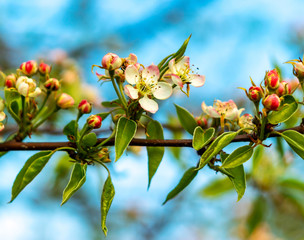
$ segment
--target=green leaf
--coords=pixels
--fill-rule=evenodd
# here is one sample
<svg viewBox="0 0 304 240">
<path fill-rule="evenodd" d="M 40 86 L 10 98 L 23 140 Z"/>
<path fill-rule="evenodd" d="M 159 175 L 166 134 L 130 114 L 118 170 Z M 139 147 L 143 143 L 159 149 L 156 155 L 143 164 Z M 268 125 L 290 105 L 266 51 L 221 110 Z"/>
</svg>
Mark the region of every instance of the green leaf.
<svg viewBox="0 0 304 240">
<path fill-rule="evenodd" d="M 63 192 L 63 197 L 62 201 L 61 206 L 68 201 L 71 196 L 84 184 L 86 180 L 86 176 L 87 164 L 84 164 L 82 165 L 78 163 L 75 163 L 72 170 L 69 181 L 66 187 Z"/>
<path fill-rule="evenodd" d="M 268 115 L 268 119 L 269 123 L 274 124 L 278 124 L 286 121 L 293 116 L 293 114 L 297 111 L 298 107 L 298 103 L 297 102 L 292 95 L 285 95 L 283 100 L 281 103 L 282 109 L 281 107 L 279 111 L 273 111 Z"/>
<path fill-rule="evenodd" d="M 159 166 L 163 157 L 165 151 L 164 147 L 147 147 L 148 159 L 148 178 L 149 176 L 148 183 L 148 188 L 150 187 L 151 181 Z M 147 139 L 164 139 L 163 130 L 162 125 L 157 121 L 153 120 L 148 123 L 146 131 L 149 136 L 147 136 Z"/>
<path fill-rule="evenodd" d="M 197 174 L 198 172 L 196 168 L 197 167 L 192 167 L 188 169 L 184 174 L 177 186 L 167 195 L 166 199 L 163 203 L 163 205 L 168 201 L 170 200 L 176 196 L 185 188 L 190 184 Z"/>
<path fill-rule="evenodd" d="M 202 196 L 209 197 L 217 197 L 222 195 L 228 192 L 233 189 L 233 185 L 230 180 L 226 177 L 224 178 L 218 179 L 213 181 L 210 183 L 204 188 L 202 190 L 200 193 Z"/>
<path fill-rule="evenodd" d="M 262 196 L 258 196 L 255 200 L 249 214 L 249 216 L 247 220 L 248 234 L 250 235 L 255 229 L 263 220 L 265 216 L 266 214 L 267 216 L 267 210 L 270 209 L 267 205 L 267 203 L 266 199 Z"/>
<path fill-rule="evenodd" d="M 240 130 L 236 132 L 225 132 L 216 138 L 210 145 L 203 154 L 200 159 L 198 170 L 202 168 L 207 164 L 208 164 L 211 159 L 215 156 L 225 147 L 236 137 L 241 130 Z"/>
<path fill-rule="evenodd" d="M 192 145 L 195 150 L 199 150 L 201 149 L 209 143 L 212 139 L 215 133 L 215 129 L 214 128 L 210 128 L 205 131 L 199 126 L 195 128 L 193 135 L 193 140 Z"/>
<path fill-rule="evenodd" d="M 224 168 L 234 168 L 241 165 L 250 159 L 253 153 L 253 149 L 251 146 L 247 145 L 240 147 L 235 150 L 226 158 L 221 167 Z"/>
<path fill-rule="evenodd" d="M 124 117 L 121 117 L 118 122 L 117 125 L 115 139 L 115 161 L 117 161 L 121 156 L 128 146 L 131 141 L 135 135 L 136 134 L 137 126 L 136 122 L 132 120 L 130 120 Z"/>
<path fill-rule="evenodd" d="M 193 135 L 194 130 L 197 126 L 197 123 L 192 114 L 187 110 L 186 109 L 175 104 L 177 115 L 181 124 L 184 129 L 192 135 Z"/>
<path fill-rule="evenodd" d="M 18 174 L 13 184 L 12 190 L 12 194 L 10 202 L 11 203 L 26 186 L 39 174 L 49 160 L 53 154 L 55 152 L 51 151 L 42 151 L 35 154 L 28 159 Z"/>
<path fill-rule="evenodd" d="M 69 141 L 74 142 L 77 140 L 78 136 L 78 124 L 76 120 L 73 120 L 71 121 L 65 126 L 63 130 L 63 134 L 67 136 Z"/>
<path fill-rule="evenodd" d="M 101 104 L 102 106 L 108 108 L 117 107 L 121 105 L 121 103 L 119 99 L 116 99 L 112 101 L 103 101 Z"/>
<path fill-rule="evenodd" d="M 5 96 L 5 100 L 7 105 L 9 106 L 11 102 L 15 101 L 16 100 L 20 99 L 20 95 L 16 89 L 12 88 L 5 88 L 4 90 Z"/>
<path fill-rule="evenodd" d="M 94 114 L 101 117 L 103 121 L 104 120 L 105 120 L 110 113 L 108 112 L 104 112 L 106 113 L 102 113 Z"/>
<path fill-rule="evenodd" d="M 288 130 L 281 133 L 279 133 L 289 145 L 303 160 L 304 158 L 304 136 L 298 132 L 293 130 Z"/>
<path fill-rule="evenodd" d="M 82 140 L 81 144 L 85 147 L 93 147 L 97 142 L 97 137 L 95 133 L 93 132 L 90 133 L 85 135 Z"/>
<path fill-rule="evenodd" d="M 297 179 L 289 178 L 288 179 L 284 179 L 280 181 L 279 182 L 280 186 L 295 189 L 293 190 L 298 190 L 304 192 L 304 182 L 301 181 Z"/>
<path fill-rule="evenodd" d="M 110 208 L 115 194 L 115 190 L 111 179 L 110 175 L 109 175 L 106 180 L 104 185 L 102 194 L 101 199 L 101 226 L 105 236 L 107 236 L 107 232 L 106 221 L 107 215 Z"/>
</svg>

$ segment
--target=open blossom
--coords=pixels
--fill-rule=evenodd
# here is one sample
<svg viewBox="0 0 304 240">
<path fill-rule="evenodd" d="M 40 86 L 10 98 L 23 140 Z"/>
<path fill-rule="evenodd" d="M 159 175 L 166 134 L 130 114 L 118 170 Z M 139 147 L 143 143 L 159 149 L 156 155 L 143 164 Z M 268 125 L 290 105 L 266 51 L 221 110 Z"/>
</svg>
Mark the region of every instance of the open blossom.
<svg viewBox="0 0 304 240">
<path fill-rule="evenodd" d="M 245 108 L 238 109 L 236 105 L 233 100 L 230 100 L 226 102 L 221 102 L 220 100 L 216 100 L 213 105 L 214 106 L 207 106 L 204 101 L 201 106 L 203 111 L 208 115 L 213 118 L 218 118 L 227 119 L 232 121 L 236 121 L 238 120 L 240 115 L 244 109 Z"/>
<path fill-rule="evenodd" d="M 127 85 L 123 88 L 127 96 L 134 100 L 139 98 L 139 103 L 141 107 L 145 110 L 149 112 L 154 113 L 158 110 L 158 105 L 156 101 L 151 98 L 154 97 L 161 100 L 167 99 L 172 93 L 172 89 L 171 85 L 165 82 L 158 82 L 160 74 L 157 66 L 153 64 L 145 68 L 140 72 L 138 68 L 134 65 L 130 65 L 126 68 L 125 73 L 125 78 L 127 82 L 131 85 Z M 134 88 L 132 85 L 135 85 Z"/>
<path fill-rule="evenodd" d="M 238 123 L 241 128 L 250 128 L 254 128 L 255 126 L 252 121 L 253 121 L 253 116 L 250 114 L 246 114 L 242 115 L 239 119 L 239 122 Z M 252 133 L 252 130 L 248 130 L 246 129 L 245 132 L 250 133 Z"/>
<path fill-rule="evenodd" d="M 186 56 L 179 60 L 181 61 L 175 62 L 175 58 L 169 61 L 169 65 L 170 75 L 173 82 L 174 83 L 182 88 L 185 84 L 190 84 L 194 86 L 195 87 L 200 87 L 204 85 L 205 81 L 205 76 L 197 74 L 191 74 L 190 63 L 190 58 Z"/>
<path fill-rule="evenodd" d="M 36 84 L 34 80 L 30 78 L 23 76 L 22 76 L 18 78 L 16 82 L 16 87 L 18 92 L 25 97 L 35 97 L 41 93 L 41 89 L 38 87 L 36 87 Z"/>
</svg>

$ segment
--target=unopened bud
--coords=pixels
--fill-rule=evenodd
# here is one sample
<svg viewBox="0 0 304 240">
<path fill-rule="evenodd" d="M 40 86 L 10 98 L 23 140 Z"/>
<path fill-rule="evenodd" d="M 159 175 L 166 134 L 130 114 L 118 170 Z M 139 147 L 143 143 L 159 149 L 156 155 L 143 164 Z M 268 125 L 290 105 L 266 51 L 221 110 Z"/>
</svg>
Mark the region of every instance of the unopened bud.
<svg viewBox="0 0 304 240">
<path fill-rule="evenodd" d="M 87 114 L 91 112 L 92 110 L 92 104 L 90 103 L 86 100 L 83 100 L 79 103 L 78 108 L 79 112 L 83 114 Z"/>
<path fill-rule="evenodd" d="M 7 76 L 6 75 L 5 82 L 5 86 L 9 88 L 14 87 L 15 87 L 16 83 L 16 76 L 15 74 L 11 74 Z"/>
<path fill-rule="evenodd" d="M 304 78 L 304 66 L 302 61 L 297 62 L 293 63 L 293 71 L 294 75 L 298 78 L 300 82 L 302 82 Z"/>
<path fill-rule="evenodd" d="M 121 58 L 117 55 L 113 53 L 107 53 L 102 59 L 102 67 L 110 71 L 113 70 L 120 68 L 123 62 Z"/>
<path fill-rule="evenodd" d="M 267 110 L 271 110 L 276 111 L 279 107 L 280 106 L 280 102 L 281 102 L 279 97 L 275 94 L 271 94 L 264 98 L 262 102 L 264 106 Z"/>
<path fill-rule="evenodd" d="M 41 62 L 39 65 L 39 68 L 38 69 L 41 75 L 45 75 L 50 73 L 51 71 L 51 66 L 45 63 Z"/>
<path fill-rule="evenodd" d="M 291 88 L 290 84 L 285 81 L 282 81 L 279 85 L 278 90 L 277 88 L 276 92 L 278 96 L 282 96 L 288 94 L 292 93 L 291 92 Z"/>
<path fill-rule="evenodd" d="M 102 118 L 100 116 L 96 115 L 91 115 L 87 120 L 87 125 L 88 123 L 89 127 L 96 129 L 101 127 L 102 123 Z"/>
<path fill-rule="evenodd" d="M 207 126 L 207 119 L 204 117 L 195 117 L 195 119 L 198 125 L 199 126 L 203 127 L 203 128 Z"/>
<path fill-rule="evenodd" d="M 31 76 L 35 74 L 38 70 L 38 66 L 36 61 L 32 60 L 30 61 L 24 62 L 20 65 L 20 69 L 24 75 Z"/>
<path fill-rule="evenodd" d="M 101 162 L 108 163 L 112 161 L 109 158 L 109 152 L 107 148 L 103 148 L 96 154 L 95 158 L 98 158 L 96 159 L 103 161 Z"/>
<path fill-rule="evenodd" d="M 263 96 L 263 92 L 261 88 L 256 86 L 253 86 L 249 88 L 248 93 L 249 91 L 248 95 L 249 99 L 254 102 L 256 102 L 260 101 L 260 100 Z"/>
<path fill-rule="evenodd" d="M 265 79 L 264 78 L 265 82 L 265 86 L 273 90 L 277 89 L 279 87 L 280 79 L 279 75 L 276 69 L 273 69 L 273 70 L 266 72 Z"/>
<path fill-rule="evenodd" d="M 44 84 L 44 87 L 49 90 L 52 91 L 57 91 L 60 87 L 60 83 L 57 79 L 53 78 L 48 79 Z"/>
<path fill-rule="evenodd" d="M 65 109 L 73 107 L 74 103 L 74 98 L 69 95 L 65 93 L 62 93 L 59 97 L 57 101 L 57 106 L 63 109 Z"/>
</svg>

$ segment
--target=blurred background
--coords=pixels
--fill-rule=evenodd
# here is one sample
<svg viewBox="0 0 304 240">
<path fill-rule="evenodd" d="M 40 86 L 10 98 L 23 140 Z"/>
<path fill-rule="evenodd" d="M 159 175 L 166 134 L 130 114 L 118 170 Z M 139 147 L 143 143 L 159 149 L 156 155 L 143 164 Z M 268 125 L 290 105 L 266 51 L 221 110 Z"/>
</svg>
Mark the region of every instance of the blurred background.
<svg viewBox="0 0 304 240">
<path fill-rule="evenodd" d="M 238 0 L 199 1 L 189 0 L 140 1 L 90 0 L 16 1 L 0 0 L 0 70 L 15 70 L 23 61 L 43 59 L 54 66 L 59 66 L 56 73 L 65 83 L 65 89 L 75 96 L 77 104 L 83 97 L 93 100 L 96 112 L 102 111 L 100 101 L 114 99 L 114 92 L 109 84 L 100 85 L 91 70 L 92 64 L 99 64 L 106 53 L 113 52 L 124 58 L 131 53 L 136 54 L 139 62 L 148 65 L 152 63 L 158 64 L 164 57 L 176 51 L 187 37 L 192 34 L 186 53 L 194 70 L 207 77 L 204 87 L 191 89 L 189 98 L 177 93 L 162 105 L 155 118 L 165 124 L 170 114 L 171 123 L 177 123 L 173 102 L 185 107 L 198 116 L 201 112 L 200 102 L 204 101 L 210 106 L 215 99 L 226 101 L 232 98 L 241 107 L 246 106 L 246 113 L 252 113 L 252 106 L 245 105 L 244 92 L 236 87 L 250 87 L 250 75 L 257 84 L 263 79 L 266 70 L 279 66 L 284 78 L 293 79 L 292 66 L 283 62 L 303 56 L 304 50 L 304 20 L 303 16 L 304 2 L 299 0 L 242 1 Z M 292 239 L 304 239 L 304 194 L 303 161 L 295 157 L 289 148 L 277 140 L 273 140 L 276 150 L 264 149 L 257 151 L 253 159 L 245 164 L 248 180 L 248 187 L 242 200 L 237 203 L 237 194 L 233 191 L 231 183 L 223 176 L 207 169 L 202 170 L 190 186 L 175 199 L 162 206 L 167 193 L 177 184 L 185 169 L 196 164 L 199 157 L 193 149 L 166 149 L 165 156 L 147 192 L 147 158 L 145 149 L 132 148 L 116 163 L 110 164 L 116 195 L 108 216 L 108 239 L 149 239 L 153 240 L 172 239 L 180 240 L 213 239 L 249 239 L 253 240 Z M 99 167 L 89 167 L 87 181 L 79 192 L 60 208 L 61 194 L 68 180 L 71 165 L 64 154 L 57 154 L 42 172 L 20 195 L 12 204 L 7 204 L 14 179 L 26 160 L 34 152 L 11 152 L 0 159 L 0 239 L 18 240 L 55 239 L 104 239 L 100 226 L 100 193 L 107 173 Z M 65 141 L 64 136 L 44 134 L 32 136 L 31 141 Z M 77 112 L 65 112 L 57 117 L 61 120 L 55 127 L 61 129 Z M 183 132 L 172 132 L 165 130 L 165 138 L 192 138 Z M 297 123 L 291 119 L 284 127 Z M 108 129 L 110 124 L 104 123 L 103 129 Z M 108 136 L 106 131 L 100 137 Z"/>
</svg>

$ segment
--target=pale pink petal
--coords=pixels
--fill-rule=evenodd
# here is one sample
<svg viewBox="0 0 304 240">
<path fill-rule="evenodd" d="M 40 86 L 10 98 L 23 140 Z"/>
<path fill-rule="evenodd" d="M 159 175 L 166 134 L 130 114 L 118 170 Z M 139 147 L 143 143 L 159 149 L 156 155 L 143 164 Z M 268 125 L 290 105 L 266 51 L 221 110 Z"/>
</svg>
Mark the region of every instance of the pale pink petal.
<svg viewBox="0 0 304 240">
<path fill-rule="evenodd" d="M 142 77 L 143 81 L 147 84 L 156 84 L 159 78 L 159 70 L 157 66 L 153 64 L 149 66 L 142 71 Z"/>
<path fill-rule="evenodd" d="M 6 118 L 6 114 L 4 112 L 0 112 L 0 121 L 2 121 Z"/>
<path fill-rule="evenodd" d="M 205 81 L 205 76 L 201 75 L 194 74 L 191 76 L 191 80 L 190 81 L 192 86 L 196 87 L 200 87 L 204 85 Z"/>
<path fill-rule="evenodd" d="M 210 106 L 206 106 L 205 102 L 203 102 L 201 106 L 203 111 L 208 115 L 213 118 L 220 118 L 221 116 L 218 111 L 217 112 L 215 108 Z"/>
<path fill-rule="evenodd" d="M 173 74 L 177 74 L 177 72 L 175 64 L 175 58 L 170 60 L 168 65 L 169 67 L 170 72 Z"/>
<path fill-rule="evenodd" d="M 155 98 L 162 100 L 166 99 L 170 97 L 172 93 L 172 88 L 170 84 L 163 82 L 158 82 L 157 86 L 152 90 L 152 93 Z"/>
<path fill-rule="evenodd" d="M 183 83 L 180 77 L 174 74 L 171 74 L 171 78 L 174 83 L 175 84 L 181 87 L 182 88 L 183 87 Z"/>
<path fill-rule="evenodd" d="M 190 58 L 188 56 L 184 56 L 186 57 L 183 57 L 180 61 L 175 64 L 176 68 L 178 72 L 180 71 L 184 71 L 186 69 L 190 68 Z"/>
<path fill-rule="evenodd" d="M 157 102 L 153 100 L 148 98 L 148 97 L 145 96 L 139 100 L 139 103 L 142 108 L 146 111 L 153 113 L 154 113 L 158 110 L 158 106 Z"/>
<path fill-rule="evenodd" d="M 133 64 L 137 63 L 137 56 L 135 54 L 131 53 L 129 55 L 129 59 Z"/>
<path fill-rule="evenodd" d="M 37 87 L 34 92 L 29 93 L 28 96 L 30 97 L 34 97 L 38 96 L 41 92 L 41 89 L 38 87 Z"/>
<path fill-rule="evenodd" d="M 29 89 L 29 85 L 27 83 L 23 82 L 21 82 L 18 87 L 18 92 L 22 95 L 26 97 L 28 95 Z"/>
<path fill-rule="evenodd" d="M 140 75 L 138 70 L 136 66 L 132 65 L 130 65 L 126 68 L 125 73 L 125 78 L 128 83 L 132 84 L 136 84 L 140 79 Z"/>
<path fill-rule="evenodd" d="M 130 85 L 125 85 L 124 90 L 127 96 L 131 98 L 132 99 L 138 99 L 138 90 L 133 87 Z"/>
</svg>

